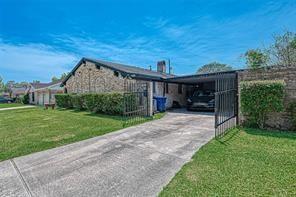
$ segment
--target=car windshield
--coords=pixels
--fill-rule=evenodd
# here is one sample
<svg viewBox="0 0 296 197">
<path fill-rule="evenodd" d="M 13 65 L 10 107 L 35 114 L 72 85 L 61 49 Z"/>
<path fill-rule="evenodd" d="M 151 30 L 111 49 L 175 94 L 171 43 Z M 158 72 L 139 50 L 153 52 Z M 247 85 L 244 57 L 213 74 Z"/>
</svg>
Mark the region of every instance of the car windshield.
<svg viewBox="0 0 296 197">
<path fill-rule="evenodd" d="M 214 96 L 214 93 L 211 91 L 202 91 L 198 90 L 200 91 L 195 91 L 193 94 L 194 97 L 201 96 Z"/>
</svg>

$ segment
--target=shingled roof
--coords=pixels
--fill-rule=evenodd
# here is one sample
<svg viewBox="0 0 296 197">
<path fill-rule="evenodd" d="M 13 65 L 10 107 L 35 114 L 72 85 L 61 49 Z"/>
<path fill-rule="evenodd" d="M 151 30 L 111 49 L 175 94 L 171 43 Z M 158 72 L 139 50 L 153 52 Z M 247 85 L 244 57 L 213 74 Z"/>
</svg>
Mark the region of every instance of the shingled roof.
<svg viewBox="0 0 296 197">
<path fill-rule="evenodd" d="M 62 82 L 62 80 L 58 80 L 58 81 L 47 83 L 30 83 L 32 87 L 36 88 L 34 89 L 39 89 L 48 87 Z"/>
<path fill-rule="evenodd" d="M 83 57 L 78 63 L 63 81 L 62 84 L 65 84 L 67 80 L 71 77 L 72 74 L 74 74 L 81 64 L 87 61 L 96 64 L 97 66 L 101 66 L 106 67 L 112 70 L 120 72 L 123 76 L 127 76 L 127 75 L 133 78 L 139 79 L 154 80 L 161 80 L 176 76 L 171 74 L 156 72 L 158 71 L 154 71 L 147 69 L 142 68 L 135 66 L 127 65 L 119 63 L 110 62 L 96 59 L 88 58 Z"/>
</svg>

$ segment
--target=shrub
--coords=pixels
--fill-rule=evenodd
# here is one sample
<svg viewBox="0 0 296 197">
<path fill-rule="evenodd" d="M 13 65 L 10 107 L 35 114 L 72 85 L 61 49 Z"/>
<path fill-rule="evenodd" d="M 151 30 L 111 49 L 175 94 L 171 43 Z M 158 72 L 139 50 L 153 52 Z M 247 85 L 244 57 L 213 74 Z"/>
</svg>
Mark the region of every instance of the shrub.
<svg viewBox="0 0 296 197">
<path fill-rule="evenodd" d="M 71 108 L 73 107 L 71 101 L 71 96 L 68 94 L 56 94 L 55 97 L 56 103 L 58 107 L 63 108 Z"/>
<path fill-rule="evenodd" d="M 293 101 L 289 104 L 288 111 L 290 114 L 291 119 L 293 124 L 293 129 L 296 129 L 296 101 Z"/>
<path fill-rule="evenodd" d="M 114 114 L 122 114 L 123 112 L 123 108 L 124 98 L 123 93 L 119 93 L 113 92 L 115 93 L 99 93 L 77 94 L 57 94 L 56 97 L 56 102 L 59 107 L 66 108 L 71 108 L 73 107 L 78 110 L 83 110 L 85 109 L 89 111 L 97 113 Z M 135 98 L 131 98 L 127 100 L 130 102 L 130 106 L 135 104 Z"/>
<path fill-rule="evenodd" d="M 122 114 L 123 110 L 123 94 L 121 93 L 102 93 L 94 95 L 93 100 L 94 98 L 94 107 L 92 111 L 99 113 L 112 114 Z"/>
<path fill-rule="evenodd" d="M 268 113 L 273 112 L 281 112 L 284 108 L 283 104 L 284 90 L 284 85 L 285 85 L 283 81 L 269 81 L 261 81 L 241 82 L 240 87 L 241 85 L 241 108 L 243 115 L 247 117 L 247 124 L 250 126 L 255 126 L 260 128 L 264 128 L 265 121 Z"/>
<path fill-rule="evenodd" d="M 24 96 L 19 96 L 15 98 L 15 102 L 18 103 L 22 103 L 23 97 Z"/>
<path fill-rule="evenodd" d="M 25 104 L 29 104 L 29 94 L 25 94 L 22 98 L 22 103 Z"/>
<path fill-rule="evenodd" d="M 84 104 L 84 99 L 83 95 L 79 94 L 72 94 L 71 96 L 70 94 L 71 101 L 73 108 L 78 109 L 76 110 L 81 110 L 85 109 Z"/>
<path fill-rule="evenodd" d="M 123 110 L 123 100 L 124 98 L 122 93 L 105 93 L 107 94 L 103 94 L 102 105 L 101 109 L 103 113 L 110 114 L 122 114 Z"/>
<path fill-rule="evenodd" d="M 84 103 L 85 107 L 88 111 L 95 112 L 96 112 L 96 104 L 95 99 L 96 101 L 97 94 L 93 94 L 89 93 L 91 94 L 85 94 L 84 97 Z"/>
</svg>

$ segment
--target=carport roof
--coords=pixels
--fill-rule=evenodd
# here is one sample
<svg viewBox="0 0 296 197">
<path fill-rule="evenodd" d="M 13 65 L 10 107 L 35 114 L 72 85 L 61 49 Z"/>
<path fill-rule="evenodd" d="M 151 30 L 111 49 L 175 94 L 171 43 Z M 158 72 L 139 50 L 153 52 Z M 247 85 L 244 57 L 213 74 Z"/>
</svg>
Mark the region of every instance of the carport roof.
<svg viewBox="0 0 296 197">
<path fill-rule="evenodd" d="M 208 82 L 213 81 L 223 74 L 224 75 L 232 75 L 238 72 L 238 70 L 234 70 L 232 71 L 219 72 L 213 73 L 198 74 L 192 75 L 188 75 L 175 77 L 166 79 L 165 81 L 169 83 L 175 83 L 190 84 L 194 84 L 202 82 Z"/>
</svg>

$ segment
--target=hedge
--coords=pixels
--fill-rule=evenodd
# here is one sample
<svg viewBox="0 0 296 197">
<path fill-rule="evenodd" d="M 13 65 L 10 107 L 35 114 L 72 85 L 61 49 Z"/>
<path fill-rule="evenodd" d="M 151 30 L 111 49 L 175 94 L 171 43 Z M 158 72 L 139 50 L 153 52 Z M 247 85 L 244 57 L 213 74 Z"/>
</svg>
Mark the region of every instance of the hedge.
<svg viewBox="0 0 296 197">
<path fill-rule="evenodd" d="M 72 94 L 74 95 L 70 95 L 71 102 L 74 109 L 81 110 L 85 109 L 84 104 L 83 95 L 77 94 Z"/>
<path fill-rule="evenodd" d="M 65 108 L 72 108 L 73 106 L 71 100 L 71 96 L 68 94 L 56 94 L 55 97 L 56 103 L 58 107 Z"/>
<path fill-rule="evenodd" d="M 29 94 L 25 94 L 22 98 L 22 103 L 25 104 L 29 104 Z"/>
<path fill-rule="evenodd" d="M 247 119 L 246 124 L 249 126 L 255 126 L 260 128 L 264 128 L 266 119 L 268 113 L 275 112 L 281 112 L 284 108 L 283 100 L 284 96 L 284 87 L 285 85 L 283 81 L 275 81 L 265 80 L 263 81 L 259 81 L 241 82 L 240 86 L 241 88 L 241 110 L 243 114 Z"/>
<path fill-rule="evenodd" d="M 114 114 L 121 114 L 123 113 L 123 109 L 124 99 L 123 93 L 119 93 L 116 92 L 112 93 L 99 93 L 77 94 L 59 94 L 55 95 L 56 97 L 56 102 L 58 107 L 65 108 L 73 108 L 79 110 L 86 110 L 97 113 Z M 134 102 L 135 99 L 128 99 Z"/>
</svg>

